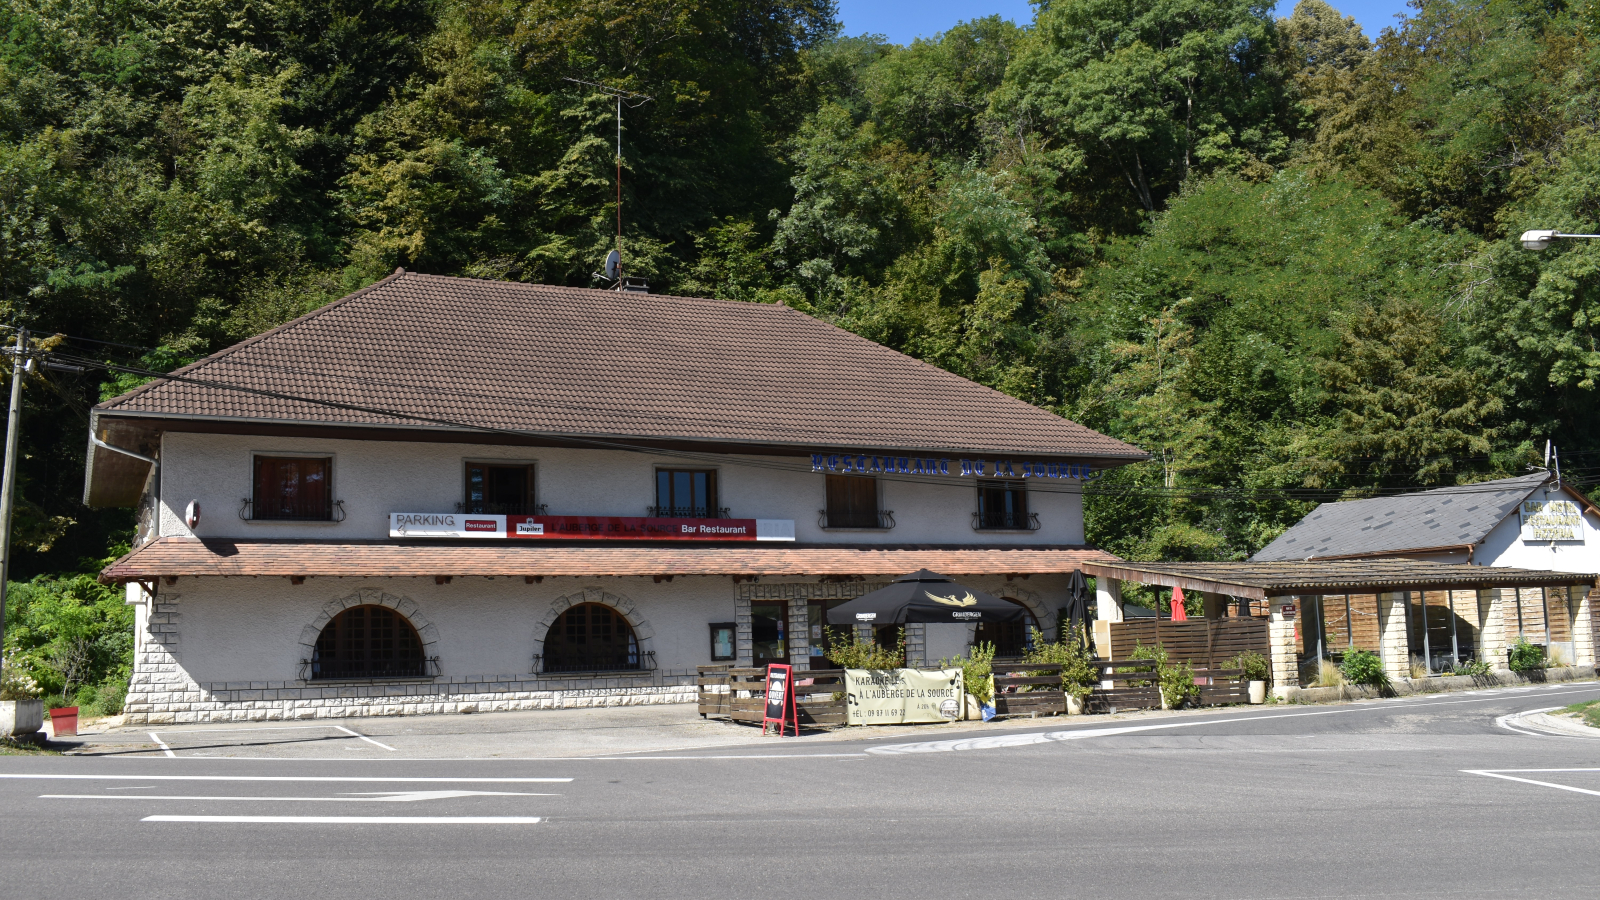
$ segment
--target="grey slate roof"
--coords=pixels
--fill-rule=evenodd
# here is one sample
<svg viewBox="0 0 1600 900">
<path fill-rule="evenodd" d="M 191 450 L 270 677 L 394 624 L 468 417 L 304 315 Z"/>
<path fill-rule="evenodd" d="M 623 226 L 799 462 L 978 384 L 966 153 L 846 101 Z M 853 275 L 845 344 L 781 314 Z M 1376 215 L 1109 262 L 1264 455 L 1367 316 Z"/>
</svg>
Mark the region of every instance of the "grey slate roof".
<svg viewBox="0 0 1600 900">
<path fill-rule="evenodd" d="M 1553 476 L 1543 471 L 1524 476 L 1386 497 L 1323 504 L 1252 557 L 1252 561 L 1299 560 L 1477 544 L 1508 516 L 1515 513 L 1519 504 Z"/>
</svg>

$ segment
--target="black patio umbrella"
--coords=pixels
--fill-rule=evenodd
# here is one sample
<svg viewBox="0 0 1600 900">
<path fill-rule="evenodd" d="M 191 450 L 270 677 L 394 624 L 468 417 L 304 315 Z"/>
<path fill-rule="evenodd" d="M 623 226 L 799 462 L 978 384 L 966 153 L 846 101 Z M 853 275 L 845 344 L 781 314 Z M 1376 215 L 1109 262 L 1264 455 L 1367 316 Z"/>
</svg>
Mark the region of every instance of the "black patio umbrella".
<svg viewBox="0 0 1600 900">
<path fill-rule="evenodd" d="M 1089 620 L 1087 595 L 1088 591 L 1086 579 L 1081 571 L 1074 571 L 1069 578 L 1067 589 L 1067 601 L 1060 614 L 1067 628 L 1068 640 L 1080 639 L 1079 636 L 1087 631 Z M 1080 632 L 1080 626 L 1085 631 Z"/>
<path fill-rule="evenodd" d="M 944 576 L 925 569 L 898 578 L 890 585 L 857 598 L 828 611 L 828 623 L 835 625 L 870 625 L 920 623 L 1016 622 L 1025 620 L 1027 613 L 1022 606 L 958 584 Z"/>
</svg>

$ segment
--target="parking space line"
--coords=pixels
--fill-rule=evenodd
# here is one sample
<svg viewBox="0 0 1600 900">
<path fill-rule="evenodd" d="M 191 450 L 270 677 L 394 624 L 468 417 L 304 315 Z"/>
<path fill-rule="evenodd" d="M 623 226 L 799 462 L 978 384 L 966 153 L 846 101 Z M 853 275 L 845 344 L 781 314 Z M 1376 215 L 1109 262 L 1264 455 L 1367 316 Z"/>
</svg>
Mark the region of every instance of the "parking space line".
<svg viewBox="0 0 1600 900">
<path fill-rule="evenodd" d="M 196 781 L 244 782 L 324 782 L 347 783 L 570 783 L 575 779 L 568 777 L 389 777 L 367 776 L 240 776 L 218 775 L 149 775 L 30 773 L 0 773 L 0 779 L 61 780 Z"/>
<path fill-rule="evenodd" d="M 176 755 L 170 747 L 154 732 L 148 732 L 151 738 L 164 752 L 167 757 L 176 758 Z"/>
<path fill-rule="evenodd" d="M 1466 773 L 1479 775 L 1551 788 L 1595 796 L 1600 796 L 1600 791 L 1585 789 L 1567 785 L 1512 776 L 1489 770 L 1460 770 Z M 1596 771 L 1592 769 L 1564 769 L 1562 770 L 1505 770 L 1508 771 Z"/>
<path fill-rule="evenodd" d="M 393 752 L 398 752 L 395 748 L 377 741 L 371 738 L 343 726 L 336 725 L 331 727 L 335 728 L 359 739 L 375 745 L 383 749 Z"/>
<path fill-rule="evenodd" d="M 475 816 L 453 817 L 346 816 L 261 816 L 151 815 L 140 820 L 144 822 L 237 823 L 333 824 L 537 824 L 544 820 L 540 817 L 495 817 Z"/>
</svg>

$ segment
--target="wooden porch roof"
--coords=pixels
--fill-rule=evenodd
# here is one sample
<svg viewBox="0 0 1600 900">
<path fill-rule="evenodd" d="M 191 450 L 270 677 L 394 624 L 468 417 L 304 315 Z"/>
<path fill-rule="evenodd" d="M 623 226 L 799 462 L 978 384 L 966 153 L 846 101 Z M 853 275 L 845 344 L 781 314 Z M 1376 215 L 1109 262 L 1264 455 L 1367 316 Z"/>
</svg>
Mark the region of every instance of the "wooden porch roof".
<svg viewBox="0 0 1600 900">
<path fill-rule="evenodd" d="M 1084 561 L 1083 572 L 1087 575 L 1257 599 L 1275 596 L 1389 592 L 1403 590 L 1430 590 L 1529 587 L 1595 584 L 1597 574 L 1547 571 L 1393 559 L 1327 561 L 1151 563 L 1119 561 Z"/>
</svg>

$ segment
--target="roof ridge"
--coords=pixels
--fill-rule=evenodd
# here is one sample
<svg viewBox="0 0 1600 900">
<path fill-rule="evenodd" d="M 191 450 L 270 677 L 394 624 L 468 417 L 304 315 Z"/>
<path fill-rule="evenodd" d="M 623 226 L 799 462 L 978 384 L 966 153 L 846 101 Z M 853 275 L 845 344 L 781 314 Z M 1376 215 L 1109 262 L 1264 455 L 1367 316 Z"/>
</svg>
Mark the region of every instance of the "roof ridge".
<svg viewBox="0 0 1600 900">
<path fill-rule="evenodd" d="M 203 366 L 209 365 L 233 355 L 266 339 L 272 337 L 345 305 L 397 279 L 407 277 L 408 273 L 402 268 L 397 268 L 393 273 L 367 286 L 273 328 L 171 371 L 166 375 L 187 375 Z M 97 404 L 94 409 L 112 409 L 164 383 L 164 378 L 152 377 L 149 381 L 127 392 Z"/>
</svg>

